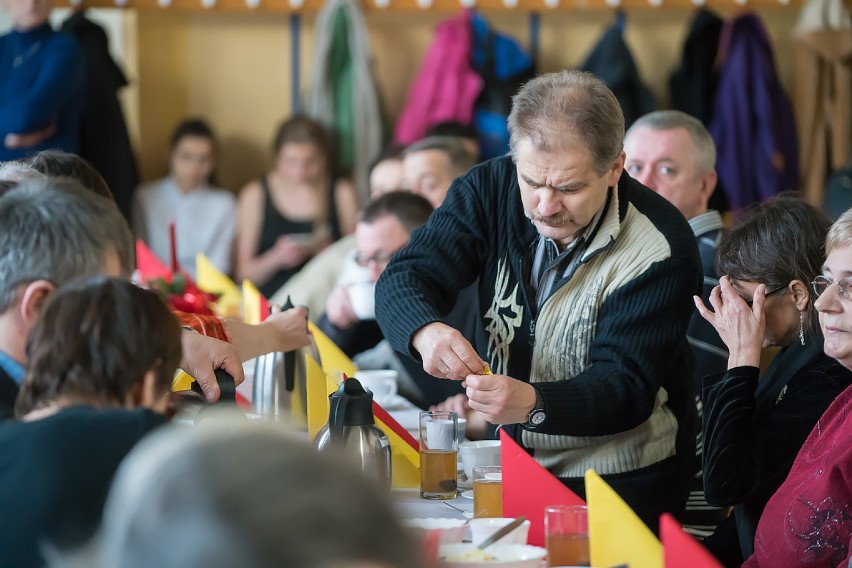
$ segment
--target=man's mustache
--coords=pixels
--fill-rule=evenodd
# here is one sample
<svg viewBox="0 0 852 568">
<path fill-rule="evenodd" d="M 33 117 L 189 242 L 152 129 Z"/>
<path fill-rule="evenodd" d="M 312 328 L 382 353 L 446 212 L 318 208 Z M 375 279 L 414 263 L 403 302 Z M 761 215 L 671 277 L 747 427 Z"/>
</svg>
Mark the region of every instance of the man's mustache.
<svg viewBox="0 0 852 568">
<path fill-rule="evenodd" d="M 544 216 L 533 214 L 530 215 L 530 219 L 535 222 L 539 222 L 545 224 L 555 226 L 559 226 L 567 224 L 570 222 L 570 216 L 564 213 L 559 214 L 548 216 Z"/>
</svg>

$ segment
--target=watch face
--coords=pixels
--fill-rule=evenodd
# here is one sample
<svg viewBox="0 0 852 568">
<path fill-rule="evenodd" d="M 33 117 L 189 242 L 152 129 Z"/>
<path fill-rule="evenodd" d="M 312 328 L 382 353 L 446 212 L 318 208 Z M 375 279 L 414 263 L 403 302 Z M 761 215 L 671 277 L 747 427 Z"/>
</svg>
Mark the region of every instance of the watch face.
<svg viewBox="0 0 852 568">
<path fill-rule="evenodd" d="M 530 417 L 530 423 L 537 426 L 543 423 L 546 417 L 546 413 L 542 410 L 535 410 Z"/>
</svg>

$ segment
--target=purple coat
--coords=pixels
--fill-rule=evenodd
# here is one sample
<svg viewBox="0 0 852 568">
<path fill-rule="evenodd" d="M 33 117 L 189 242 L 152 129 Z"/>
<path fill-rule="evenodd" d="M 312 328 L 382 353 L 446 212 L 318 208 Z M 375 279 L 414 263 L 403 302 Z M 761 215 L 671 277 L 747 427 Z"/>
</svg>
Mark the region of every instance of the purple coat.
<svg viewBox="0 0 852 568">
<path fill-rule="evenodd" d="M 763 201 L 783 191 L 798 189 L 798 155 L 794 119 L 790 103 L 780 84 L 776 71 L 771 47 L 765 29 L 756 14 L 745 14 L 726 22 L 720 39 L 719 58 L 721 66 L 719 83 L 715 98 L 713 118 L 708 127 L 718 151 L 717 167 L 718 175 L 733 210 L 741 210 L 756 202 Z"/>
</svg>

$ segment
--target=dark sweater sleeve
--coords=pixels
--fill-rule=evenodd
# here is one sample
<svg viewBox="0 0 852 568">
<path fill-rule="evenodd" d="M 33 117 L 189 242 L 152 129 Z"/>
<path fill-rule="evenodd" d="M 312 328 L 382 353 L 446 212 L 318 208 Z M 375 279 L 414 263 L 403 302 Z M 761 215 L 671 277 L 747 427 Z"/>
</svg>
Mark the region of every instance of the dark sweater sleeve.
<svg viewBox="0 0 852 568">
<path fill-rule="evenodd" d="M 542 433 L 578 436 L 596 436 L 616 434 L 638 426 L 648 419 L 652 413 L 658 391 L 670 380 L 692 381 L 692 368 L 674 368 L 683 362 L 686 330 L 693 304 L 691 297 L 698 289 L 700 268 L 696 258 L 676 257 L 654 263 L 643 273 L 608 297 L 601 306 L 589 352 L 590 366 L 572 379 L 536 384 L 546 402 L 547 420 L 535 430 Z M 677 388 L 694 390 L 688 383 Z"/>
<path fill-rule="evenodd" d="M 701 395 L 703 406 L 703 464 L 705 495 L 708 503 L 717 506 L 729 506 L 764 495 L 768 498 L 783 483 L 802 445 L 818 420 L 840 391 L 838 383 L 821 369 L 804 370 L 789 381 L 782 399 L 755 425 L 754 419 L 755 399 L 759 370 L 755 367 L 738 367 L 721 374 L 705 377 Z"/>
<path fill-rule="evenodd" d="M 76 96 L 84 81 L 84 61 L 78 46 L 70 37 L 60 35 L 51 39 L 49 50 L 42 61 L 34 82 L 19 92 L 5 104 L 0 107 L 0 135 L 26 133 L 46 127 L 62 112 L 72 97 Z"/>
<path fill-rule="evenodd" d="M 396 350 L 416 356 L 410 346 L 412 336 L 422 327 L 445 317 L 455 304 L 458 293 L 475 281 L 481 272 L 486 252 L 487 220 L 479 197 L 486 192 L 480 189 L 488 184 L 482 169 L 478 169 L 454 182 L 443 205 L 432 214 L 426 225 L 414 231 L 408 246 L 396 254 L 378 281 L 376 292 L 376 318 L 386 338 Z"/>
</svg>

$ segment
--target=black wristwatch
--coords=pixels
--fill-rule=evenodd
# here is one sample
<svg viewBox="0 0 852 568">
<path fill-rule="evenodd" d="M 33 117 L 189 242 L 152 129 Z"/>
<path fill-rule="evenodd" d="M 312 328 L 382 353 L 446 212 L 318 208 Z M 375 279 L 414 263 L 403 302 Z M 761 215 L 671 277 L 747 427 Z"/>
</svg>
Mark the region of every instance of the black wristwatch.
<svg viewBox="0 0 852 568">
<path fill-rule="evenodd" d="M 529 413 L 527 422 L 522 425 L 525 429 L 535 429 L 543 423 L 546 419 L 546 406 L 539 389 L 532 387 L 535 389 L 536 397 L 536 401 L 534 407 Z"/>
</svg>

